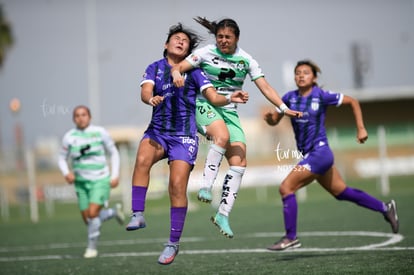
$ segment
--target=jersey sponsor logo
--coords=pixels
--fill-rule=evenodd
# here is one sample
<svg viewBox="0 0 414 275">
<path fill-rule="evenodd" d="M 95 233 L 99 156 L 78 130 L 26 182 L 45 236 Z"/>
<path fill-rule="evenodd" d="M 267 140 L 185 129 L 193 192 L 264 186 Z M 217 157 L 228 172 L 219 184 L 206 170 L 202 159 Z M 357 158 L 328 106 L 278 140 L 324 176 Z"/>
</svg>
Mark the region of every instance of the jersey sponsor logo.
<svg viewBox="0 0 414 275">
<path fill-rule="evenodd" d="M 309 121 L 310 120 L 306 117 L 309 117 L 309 112 L 305 111 L 304 113 L 303 111 L 303 117 L 301 118 L 291 118 L 295 120 L 295 122 L 300 123 L 308 123 Z M 292 109 L 294 109 L 293 107 Z"/>
<path fill-rule="evenodd" d="M 233 69 L 229 68 L 222 68 L 221 67 L 220 72 L 218 75 L 218 79 L 221 81 L 226 81 L 226 79 L 233 79 L 236 75 L 235 71 Z"/>
<path fill-rule="evenodd" d="M 214 56 L 211 60 L 211 62 L 215 65 L 221 65 L 216 67 L 220 67 L 221 71 L 228 71 L 233 70 L 242 71 L 246 71 L 248 66 L 246 62 L 244 60 L 234 61 L 228 60 L 228 59 L 216 56 Z"/>
<path fill-rule="evenodd" d="M 182 142 L 182 144 L 189 144 L 195 146 L 196 144 L 196 140 L 188 136 L 183 136 L 185 137 L 180 137 Z"/>
<path fill-rule="evenodd" d="M 82 146 L 80 150 L 80 156 L 75 157 L 74 160 L 78 161 L 79 160 L 85 155 L 86 155 L 87 151 L 89 151 L 90 147 L 91 148 L 90 144 L 85 144 L 87 145 Z"/>
<path fill-rule="evenodd" d="M 219 57 L 216 56 L 212 58 L 211 62 L 216 65 L 220 64 L 219 63 L 219 59 L 220 61 Z"/>
<path fill-rule="evenodd" d="M 162 85 L 162 90 L 164 91 L 173 87 L 175 86 L 171 83 L 167 83 Z"/>
</svg>

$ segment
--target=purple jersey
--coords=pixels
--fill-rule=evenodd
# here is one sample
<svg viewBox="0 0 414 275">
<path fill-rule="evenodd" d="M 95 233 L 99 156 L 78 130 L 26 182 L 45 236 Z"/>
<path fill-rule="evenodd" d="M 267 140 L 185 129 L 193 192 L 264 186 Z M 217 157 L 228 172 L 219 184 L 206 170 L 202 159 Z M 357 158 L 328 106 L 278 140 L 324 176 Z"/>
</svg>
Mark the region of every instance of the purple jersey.
<svg viewBox="0 0 414 275">
<path fill-rule="evenodd" d="M 303 112 L 303 118 L 291 118 L 291 122 L 294 130 L 297 146 L 300 151 L 305 154 L 320 146 L 328 145 L 325 126 L 325 118 L 327 107 L 330 105 L 334 105 L 338 106 L 341 105 L 343 98 L 343 94 L 323 90 L 317 86 L 314 86 L 310 94 L 304 97 L 299 94 L 298 90 L 291 91 L 285 94 L 282 98 L 284 102 L 290 109 Z"/>
<path fill-rule="evenodd" d="M 197 93 L 212 85 L 211 83 L 200 69 L 195 69 L 188 72 L 184 75 L 185 81 L 185 86 L 178 88 L 173 85 L 171 73 L 171 67 L 165 58 L 164 58 L 149 65 L 146 70 L 140 85 L 149 82 L 154 85 L 153 92 L 153 96 L 159 95 L 164 97 L 163 102 L 153 108 L 152 119 L 147 129 L 157 133 L 175 136 L 195 136 L 197 131 L 195 116 L 196 97 Z"/>
</svg>

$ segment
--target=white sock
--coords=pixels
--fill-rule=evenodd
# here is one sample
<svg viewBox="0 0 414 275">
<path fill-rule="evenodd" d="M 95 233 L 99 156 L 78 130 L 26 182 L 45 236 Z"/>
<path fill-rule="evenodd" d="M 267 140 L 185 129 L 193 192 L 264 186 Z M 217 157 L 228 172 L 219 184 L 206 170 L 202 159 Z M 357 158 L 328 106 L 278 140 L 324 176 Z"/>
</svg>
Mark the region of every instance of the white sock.
<svg viewBox="0 0 414 275">
<path fill-rule="evenodd" d="M 232 209 L 235 201 L 241 184 L 242 178 L 246 168 L 239 166 L 231 166 L 227 173 L 224 180 L 223 185 L 222 196 L 219 207 L 218 212 L 223 215 L 228 216 Z"/>
<path fill-rule="evenodd" d="M 102 222 L 106 221 L 114 217 L 116 213 L 116 211 L 112 208 L 105 208 L 107 209 L 102 209 L 99 213 L 99 217 Z"/>
<path fill-rule="evenodd" d="M 201 188 L 206 188 L 211 189 L 215 181 L 218 174 L 220 165 L 223 158 L 223 156 L 226 150 L 225 148 L 222 148 L 214 144 L 211 144 L 206 158 L 205 163 L 203 174 L 203 180 L 201 186 Z"/>
<path fill-rule="evenodd" d="M 96 218 L 89 219 L 88 222 L 88 248 L 95 249 L 96 249 L 99 236 L 100 236 L 100 231 L 101 221 L 99 217 L 94 217 Z"/>
</svg>

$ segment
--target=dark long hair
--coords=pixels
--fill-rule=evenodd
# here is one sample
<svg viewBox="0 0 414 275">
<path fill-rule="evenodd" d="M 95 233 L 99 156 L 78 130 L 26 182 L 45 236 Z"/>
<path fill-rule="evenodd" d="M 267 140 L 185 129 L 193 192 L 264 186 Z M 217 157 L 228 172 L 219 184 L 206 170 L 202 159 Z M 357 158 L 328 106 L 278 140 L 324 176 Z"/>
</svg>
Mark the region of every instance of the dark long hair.
<svg viewBox="0 0 414 275">
<path fill-rule="evenodd" d="M 321 71 L 321 70 L 317 64 L 311 60 L 307 59 L 305 59 L 303 60 L 298 61 L 295 67 L 294 72 L 296 72 L 297 67 L 301 66 L 302 65 L 307 65 L 312 68 L 311 69 L 315 77 L 317 77 L 319 72 L 320 75 Z"/>
<path fill-rule="evenodd" d="M 296 69 L 300 66 L 302 65 L 306 65 L 310 67 L 314 76 L 314 77 L 318 77 L 318 74 L 321 74 L 321 70 L 317 64 L 311 60 L 309 59 L 305 59 L 297 62 L 296 67 L 295 65 L 294 73 L 296 73 Z M 314 82 L 314 86 L 318 86 L 320 85 L 316 82 Z M 322 87 L 321 85 L 320 87 Z"/>
<path fill-rule="evenodd" d="M 184 27 L 181 23 L 176 24 L 178 25 L 174 25 L 170 27 L 167 38 L 165 43 L 168 43 L 172 35 L 176 34 L 177 33 L 183 33 L 187 35 L 190 41 L 189 44 L 189 49 L 187 55 L 189 55 L 193 50 L 193 49 L 197 47 L 201 41 L 201 38 L 193 31 L 189 29 Z M 163 54 L 164 57 L 168 56 L 167 55 L 167 51 L 168 50 L 164 49 Z"/>
<path fill-rule="evenodd" d="M 235 20 L 228 18 L 223 19 L 218 22 L 214 21 L 210 21 L 205 18 L 198 16 L 192 19 L 194 19 L 194 20 L 209 30 L 210 33 L 215 35 L 216 37 L 218 30 L 227 27 L 233 29 L 234 35 L 235 33 L 236 38 L 239 38 L 240 34 L 240 29 L 238 25 Z"/>
</svg>

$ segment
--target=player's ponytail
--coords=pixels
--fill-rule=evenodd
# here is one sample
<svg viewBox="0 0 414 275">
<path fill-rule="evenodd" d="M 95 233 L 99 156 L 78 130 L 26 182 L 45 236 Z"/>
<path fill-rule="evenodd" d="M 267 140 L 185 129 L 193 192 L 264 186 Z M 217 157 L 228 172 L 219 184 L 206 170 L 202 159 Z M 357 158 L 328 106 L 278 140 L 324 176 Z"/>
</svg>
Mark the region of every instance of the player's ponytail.
<svg viewBox="0 0 414 275">
<path fill-rule="evenodd" d="M 215 35 L 216 36 L 219 29 L 227 27 L 232 28 L 237 39 L 240 35 L 240 30 L 238 25 L 235 20 L 228 18 L 226 18 L 222 20 L 217 23 L 216 21 L 210 21 L 205 18 L 198 16 L 194 18 L 193 18 L 196 22 L 207 28 L 210 33 Z"/>
</svg>

